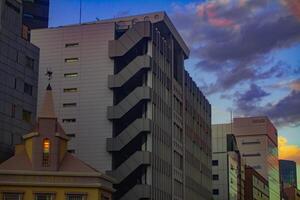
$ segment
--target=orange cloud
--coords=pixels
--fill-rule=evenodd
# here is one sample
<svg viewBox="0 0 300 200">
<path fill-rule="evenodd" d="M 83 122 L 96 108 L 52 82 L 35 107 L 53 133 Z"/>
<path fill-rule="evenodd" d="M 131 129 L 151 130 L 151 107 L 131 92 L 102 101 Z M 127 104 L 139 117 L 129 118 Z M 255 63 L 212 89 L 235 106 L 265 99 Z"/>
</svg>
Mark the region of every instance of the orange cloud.
<svg viewBox="0 0 300 200">
<path fill-rule="evenodd" d="M 298 79 L 297 81 L 293 81 L 290 85 L 290 88 L 296 91 L 300 91 L 300 82 Z"/>
<path fill-rule="evenodd" d="M 300 163 L 300 147 L 296 145 L 292 145 L 288 144 L 288 140 L 284 137 L 283 136 L 279 136 L 278 139 L 279 157 L 279 159 L 283 159 L 296 161 L 299 165 Z"/>
<path fill-rule="evenodd" d="M 218 14 L 217 12 L 220 6 L 225 6 L 229 3 L 228 0 L 221 0 L 217 1 L 198 5 L 196 9 L 197 11 L 197 15 L 207 20 L 207 22 L 213 26 L 220 27 L 230 27 L 235 25 L 234 21 L 227 19 L 223 17 L 218 16 Z"/>
<path fill-rule="evenodd" d="M 298 0 L 281 0 L 282 3 L 286 6 L 287 6 L 290 11 L 296 16 L 300 19 L 300 1 Z"/>
</svg>

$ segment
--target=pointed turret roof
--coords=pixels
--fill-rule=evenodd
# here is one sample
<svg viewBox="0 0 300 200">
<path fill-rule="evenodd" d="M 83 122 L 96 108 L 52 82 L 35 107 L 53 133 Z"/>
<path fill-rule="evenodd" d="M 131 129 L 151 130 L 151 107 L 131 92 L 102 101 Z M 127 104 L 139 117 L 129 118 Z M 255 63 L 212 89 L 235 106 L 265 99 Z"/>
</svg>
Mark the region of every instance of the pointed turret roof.
<svg viewBox="0 0 300 200">
<path fill-rule="evenodd" d="M 55 114 L 54 107 L 53 97 L 51 85 L 49 84 L 48 84 L 44 98 L 44 99 L 41 110 L 40 114 L 37 116 L 40 118 L 57 118 Z"/>
</svg>

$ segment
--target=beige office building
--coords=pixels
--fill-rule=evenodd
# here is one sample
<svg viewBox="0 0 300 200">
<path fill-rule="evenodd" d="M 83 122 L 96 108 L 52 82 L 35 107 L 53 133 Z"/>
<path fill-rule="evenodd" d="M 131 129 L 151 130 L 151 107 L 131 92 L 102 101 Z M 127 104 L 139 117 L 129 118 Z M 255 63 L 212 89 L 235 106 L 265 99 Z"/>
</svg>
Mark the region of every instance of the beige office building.
<svg viewBox="0 0 300 200">
<path fill-rule="evenodd" d="M 258 172 L 268 181 L 269 185 L 270 200 L 280 200 L 280 192 L 279 169 L 278 154 L 277 133 L 276 129 L 270 120 L 266 117 L 250 117 L 248 118 L 235 118 L 233 122 L 233 132 L 236 136 L 238 147 L 240 151 L 242 156 L 245 160 L 246 164 L 250 166 Z"/>
</svg>

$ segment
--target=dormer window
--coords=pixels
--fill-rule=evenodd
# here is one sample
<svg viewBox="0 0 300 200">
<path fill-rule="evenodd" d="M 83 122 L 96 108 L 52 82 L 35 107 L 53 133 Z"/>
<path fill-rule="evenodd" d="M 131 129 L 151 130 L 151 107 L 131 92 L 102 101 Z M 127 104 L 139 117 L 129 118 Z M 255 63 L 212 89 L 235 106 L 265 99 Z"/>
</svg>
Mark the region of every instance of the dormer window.
<svg viewBox="0 0 300 200">
<path fill-rule="evenodd" d="M 46 139 L 43 140 L 43 159 L 42 161 L 43 167 L 49 167 L 50 163 L 50 140 L 46 138 Z"/>
</svg>

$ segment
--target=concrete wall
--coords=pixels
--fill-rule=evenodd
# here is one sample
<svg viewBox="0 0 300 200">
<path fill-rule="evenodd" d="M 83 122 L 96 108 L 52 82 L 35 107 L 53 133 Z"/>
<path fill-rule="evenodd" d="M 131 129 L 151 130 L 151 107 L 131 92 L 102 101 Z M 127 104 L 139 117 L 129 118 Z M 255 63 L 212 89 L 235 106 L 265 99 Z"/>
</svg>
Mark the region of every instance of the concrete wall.
<svg viewBox="0 0 300 200">
<path fill-rule="evenodd" d="M 48 68 L 54 72 L 51 82 L 53 91 L 56 113 L 67 134 L 72 134 L 72 139 L 69 145 L 69 150 L 75 150 L 75 155 L 92 166 L 99 170 L 104 171 L 111 169 L 111 156 L 106 150 L 106 138 L 112 137 L 112 124 L 107 118 L 106 113 L 107 107 L 112 105 L 113 101 L 113 92 L 108 88 L 107 81 L 108 75 L 113 74 L 113 61 L 109 59 L 108 52 L 108 41 L 114 38 L 114 23 L 108 23 L 106 24 L 97 24 L 86 26 L 75 26 L 53 29 L 36 30 L 32 31 L 32 42 L 41 48 L 41 54 L 39 80 L 38 110 L 40 108 L 45 89 L 48 83 L 48 81 L 44 75 Z M 64 62 L 69 58 L 78 58 L 77 62 L 68 63 Z M 64 77 L 70 73 L 77 73 L 77 77 Z M 69 88 L 77 88 L 77 92 L 65 92 Z M 78 43 L 78 46 L 68 47 L 64 46 L 71 43 Z M 65 106 L 69 104 L 73 102 L 73 106 Z M 76 122 L 72 122 L 75 118 Z"/>
</svg>

